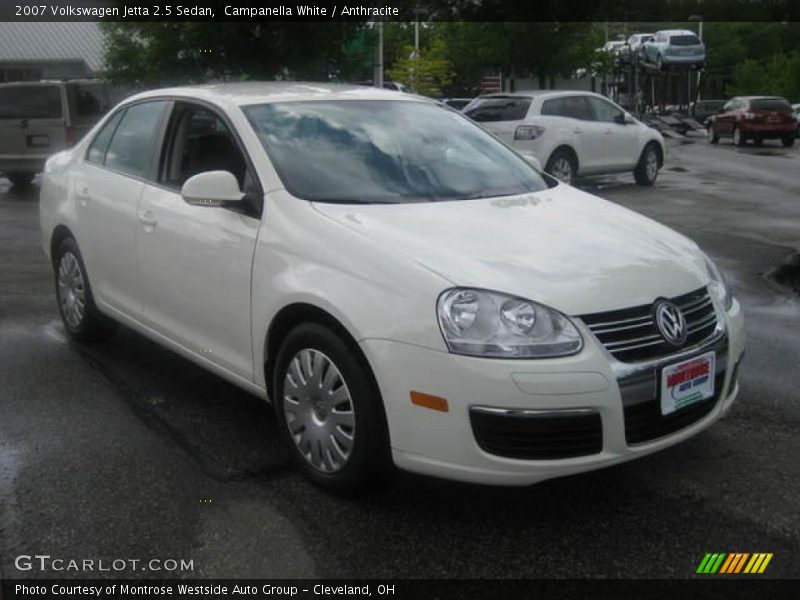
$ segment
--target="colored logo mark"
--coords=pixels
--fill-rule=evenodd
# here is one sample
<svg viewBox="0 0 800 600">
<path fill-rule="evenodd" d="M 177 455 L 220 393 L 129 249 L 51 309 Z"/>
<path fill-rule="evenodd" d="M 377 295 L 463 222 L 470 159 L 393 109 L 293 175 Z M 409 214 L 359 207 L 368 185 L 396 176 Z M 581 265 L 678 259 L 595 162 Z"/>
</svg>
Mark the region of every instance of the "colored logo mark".
<svg viewBox="0 0 800 600">
<path fill-rule="evenodd" d="M 773 553 L 706 553 L 703 559 L 697 568 L 696 573 L 701 574 L 759 574 L 764 573 L 773 556 Z"/>
</svg>

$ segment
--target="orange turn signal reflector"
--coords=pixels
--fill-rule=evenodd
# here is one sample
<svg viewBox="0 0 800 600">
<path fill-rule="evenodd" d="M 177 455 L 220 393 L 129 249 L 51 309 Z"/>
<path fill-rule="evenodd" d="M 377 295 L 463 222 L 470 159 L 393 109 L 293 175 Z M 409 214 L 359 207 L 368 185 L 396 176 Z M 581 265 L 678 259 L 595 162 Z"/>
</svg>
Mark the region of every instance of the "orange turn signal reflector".
<svg viewBox="0 0 800 600">
<path fill-rule="evenodd" d="M 444 398 L 416 391 L 411 391 L 410 393 L 411 403 L 426 408 L 443 412 L 448 412 L 449 410 L 448 401 Z"/>
</svg>

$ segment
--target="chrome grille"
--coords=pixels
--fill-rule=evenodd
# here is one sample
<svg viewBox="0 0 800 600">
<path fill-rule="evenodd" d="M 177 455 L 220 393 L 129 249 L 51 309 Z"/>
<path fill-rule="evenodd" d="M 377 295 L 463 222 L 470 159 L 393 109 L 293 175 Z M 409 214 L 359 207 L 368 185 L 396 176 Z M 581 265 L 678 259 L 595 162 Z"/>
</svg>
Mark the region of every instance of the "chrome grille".
<svg viewBox="0 0 800 600">
<path fill-rule="evenodd" d="M 625 309 L 585 315 L 580 317 L 596 337 L 614 357 L 623 362 L 634 362 L 667 356 L 683 348 L 690 347 L 702 342 L 712 335 L 717 325 L 717 318 L 713 303 L 706 287 L 694 291 L 671 299 L 681 310 L 684 315 L 688 331 L 687 341 L 680 348 L 666 342 L 656 327 L 653 312 L 653 304 L 642 305 Z"/>
</svg>

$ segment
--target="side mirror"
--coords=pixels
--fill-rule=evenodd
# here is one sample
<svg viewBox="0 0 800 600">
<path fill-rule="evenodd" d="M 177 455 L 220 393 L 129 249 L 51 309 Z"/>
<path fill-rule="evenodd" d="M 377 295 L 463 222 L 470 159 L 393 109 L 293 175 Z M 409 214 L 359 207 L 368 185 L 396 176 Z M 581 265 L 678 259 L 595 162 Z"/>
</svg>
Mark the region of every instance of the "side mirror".
<svg viewBox="0 0 800 600">
<path fill-rule="evenodd" d="M 181 195 L 185 202 L 192 205 L 201 206 L 221 206 L 227 203 L 241 202 L 245 195 L 240 189 L 238 182 L 232 173 L 220 170 L 203 172 L 189 178 L 182 186 Z"/>
<path fill-rule="evenodd" d="M 614 120 L 619 124 L 631 124 L 635 123 L 635 119 L 627 112 L 623 112 L 615 116 Z"/>
<path fill-rule="evenodd" d="M 525 161 L 527 162 L 537 170 L 542 172 L 542 167 L 540 162 L 534 155 L 527 153 L 523 153 L 521 154 Z"/>
</svg>

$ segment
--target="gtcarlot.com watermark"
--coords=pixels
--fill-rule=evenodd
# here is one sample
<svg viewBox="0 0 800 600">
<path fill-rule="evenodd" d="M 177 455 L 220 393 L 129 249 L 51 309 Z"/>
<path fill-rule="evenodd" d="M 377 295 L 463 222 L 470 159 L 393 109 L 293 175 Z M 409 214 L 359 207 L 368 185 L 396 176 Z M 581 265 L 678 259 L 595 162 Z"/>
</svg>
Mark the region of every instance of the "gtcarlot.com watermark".
<svg viewBox="0 0 800 600">
<path fill-rule="evenodd" d="M 104 572 L 148 571 L 153 572 L 194 572 L 194 559 L 154 558 L 150 559 L 122 558 L 105 559 L 69 558 L 55 557 L 44 554 L 36 554 L 34 555 L 21 555 L 17 556 L 14 563 L 17 570 L 24 572 L 32 571 L 45 572 L 81 572 L 85 573 Z"/>
</svg>

